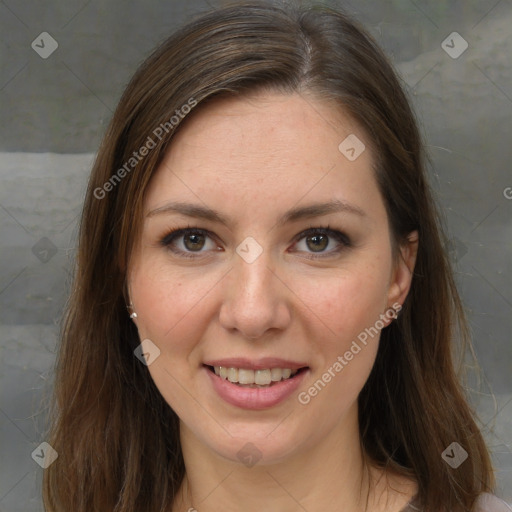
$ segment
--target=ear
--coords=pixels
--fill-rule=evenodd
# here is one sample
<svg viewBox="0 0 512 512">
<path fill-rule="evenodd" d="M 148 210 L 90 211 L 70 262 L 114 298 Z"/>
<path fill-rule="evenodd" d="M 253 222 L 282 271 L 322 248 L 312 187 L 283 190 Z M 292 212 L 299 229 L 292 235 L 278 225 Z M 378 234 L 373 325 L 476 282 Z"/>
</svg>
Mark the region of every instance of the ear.
<svg viewBox="0 0 512 512">
<path fill-rule="evenodd" d="M 403 305 L 410 288 L 417 256 L 419 237 L 417 231 L 413 231 L 407 237 L 405 241 L 399 248 L 399 254 L 392 274 L 388 291 L 388 307 L 392 307 L 395 304 Z"/>
</svg>

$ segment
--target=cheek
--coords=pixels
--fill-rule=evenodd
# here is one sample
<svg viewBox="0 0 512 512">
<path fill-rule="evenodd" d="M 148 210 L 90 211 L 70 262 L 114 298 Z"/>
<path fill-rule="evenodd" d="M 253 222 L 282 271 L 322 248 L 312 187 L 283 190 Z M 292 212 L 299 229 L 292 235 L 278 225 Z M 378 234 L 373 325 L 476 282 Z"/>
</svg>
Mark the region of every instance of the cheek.
<svg viewBox="0 0 512 512">
<path fill-rule="evenodd" d="M 150 339 L 160 350 L 159 356 L 148 368 L 154 382 L 166 401 L 180 417 L 190 414 L 190 395 L 184 391 L 182 384 L 190 381 L 197 369 L 194 355 L 205 327 L 211 320 L 207 309 L 208 295 L 219 280 L 197 271 L 188 273 L 172 271 L 164 262 L 146 260 L 143 265 L 132 273 L 132 290 L 134 307 L 137 312 L 137 326 L 140 339 Z M 202 411 L 195 411 L 199 416 Z"/>
<path fill-rule="evenodd" d="M 186 273 L 173 271 L 167 266 L 161 262 L 147 260 L 144 265 L 135 270 L 132 275 L 131 285 L 133 304 L 138 316 L 137 323 L 140 337 L 155 340 L 161 349 L 175 351 L 188 344 L 189 332 L 199 327 L 200 323 L 206 320 L 206 311 L 201 305 L 207 298 L 209 291 L 214 287 L 218 280 L 211 276 L 195 272 Z"/>
<path fill-rule="evenodd" d="M 301 391 L 299 401 L 312 409 L 307 409 L 312 416 L 325 418 L 325 425 L 333 426 L 353 406 L 373 367 L 379 345 L 380 329 L 374 329 L 386 305 L 386 282 L 381 269 L 371 272 L 351 273 L 317 282 L 316 288 L 304 283 L 302 291 L 308 298 L 307 305 L 314 313 L 316 320 L 309 334 L 310 341 L 318 357 L 315 366 L 315 372 L 311 380 Z"/>
<path fill-rule="evenodd" d="M 360 271 L 349 271 L 321 278 L 317 277 L 313 280 L 304 279 L 298 291 L 298 297 L 304 297 L 303 302 L 317 319 L 316 323 L 322 331 L 328 334 L 327 338 L 321 337 L 319 338 L 332 340 L 332 349 L 340 350 L 358 336 L 364 329 L 374 325 L 380 314 L 384 313 L 386 304 L 387 290 L 387 275 L 383 268 L 373 266 Z"/>
</svg>

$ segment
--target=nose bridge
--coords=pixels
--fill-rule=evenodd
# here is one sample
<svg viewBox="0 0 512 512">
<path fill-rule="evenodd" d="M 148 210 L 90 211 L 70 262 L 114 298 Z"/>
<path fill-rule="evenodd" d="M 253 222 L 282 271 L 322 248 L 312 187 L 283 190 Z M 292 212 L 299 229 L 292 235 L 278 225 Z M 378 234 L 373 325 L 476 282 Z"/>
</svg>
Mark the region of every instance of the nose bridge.
<svg viewBox="0 0 512 512">
<path fill-rule="evenodd" d="M 261 307 L 274 301 L 276 292 L 275 287 L 275 275 L 270 271 L 271 266 L 270 255 L 269 251 L 263 249 L 257 254 L 254 248 L 249 243 L 250 257 L 246 258 L 242 255 L 238 254 L 234 259 L 234 268 L 232 274 L 234 289 L 234 294 L 239 302 L 253 302 Z M 242 243 L 237 250 L 239 254 L 243 248 Z"/>
<path fill-rule="evenodd" d="M 285 302 L 285 293 L 282 285 L 274 274 L 270 252 L 263 249 L 258 249 L 251 240 L 240 244 L 234 257 L 233 267 L 229 275 L 228 282 L 225 288 L 220 316 L 221 322 L 225 328 L 237 330 L 246 337 L 255 338 L 262 336 L 268 329 L 285 327 L 289 317 Z"/>
<path fill-rule="evenodd" d="M 244 290 L 249 298 L 253 294 L 257 294 L 261 292 L 265 292 L 265 289 L 272 285 L 271 278 L 273 275 L 269 268 L 273 266 L 271 259 L 271 252 L 268 246 L 268 242 L 264 242 L 260 236 L 260 243 L 253 236 L 248 236 L 237 246 L 233 261 L 234 265 L 233 277 Z"/>
</svg>

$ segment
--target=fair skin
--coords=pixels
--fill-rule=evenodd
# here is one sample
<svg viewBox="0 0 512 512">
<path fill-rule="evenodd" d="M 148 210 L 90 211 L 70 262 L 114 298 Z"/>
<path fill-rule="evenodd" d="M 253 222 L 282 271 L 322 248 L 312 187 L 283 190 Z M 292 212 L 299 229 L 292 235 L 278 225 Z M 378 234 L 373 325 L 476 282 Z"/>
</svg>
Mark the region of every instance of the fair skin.
<svg viewBox="0 0 512 512">
<path fill-rule="evenodd" d="M 153 177 L 146 195 L 143 230 L 130 261 L 128 284 L 141 340 L 150 339 L 161 353 L 148 368 L 159 391 L 180 418 L 180 436 L 187 473 L 172 512 L 195 508 L 200 512 L 223 510 L 309 512 L 340 510 L 355 512 L 366 510 L 373 512 L 399 512 L 418 490 L 414 481 L 372 468 L 370 480 L 363 468 L 357 413 L 357 399 L 374 363 L 379 341 L 375 335 L 306 405 L 297 396 L 311 387 L 346 352 L 364 329 L 374 325 L 389 308 L 406 300 L 418 246 L 415 232 L 401 249 L 401 258 L 394 258 L 385 207 L 375 179 L 370 144 L 362 130 L 343 112 L 324 102 L 298 94 L 260 93 L 248 97 L 219 99 L 193 113 L 180 128 L 167 155 Z M 301 362 L 308 366 L 298 389 L 276 405 L 256 410 L 230 404 L 214 390 L 204 361 L 238 356 L 254 361 L 266 356 Z M 348 205 L 343 210 L 278 222 L 289 210 L 336 200 Z M 226 225 L 212 219 L 196 218 L 164 208 L 174 201 L 213 209 L 226 219 Z M 349 161 L 337 147 L 350 133 L 365 141 L 366 149 L 355 161 Z M 250 264 L 235 251 L 248 236 L 254 239 L 264 251 Z M 168 247 L 159 242 L 172 230 L 187 227 L 206 230 L 210 234 L 180 235 Z M 249 442 L 258 460 L 249 467 L 236 455 Z M 341 242 L 333 234 L 315 233 L 296 239 L 304 230 L 326 226 L 345 235 Z"/>
</svg>

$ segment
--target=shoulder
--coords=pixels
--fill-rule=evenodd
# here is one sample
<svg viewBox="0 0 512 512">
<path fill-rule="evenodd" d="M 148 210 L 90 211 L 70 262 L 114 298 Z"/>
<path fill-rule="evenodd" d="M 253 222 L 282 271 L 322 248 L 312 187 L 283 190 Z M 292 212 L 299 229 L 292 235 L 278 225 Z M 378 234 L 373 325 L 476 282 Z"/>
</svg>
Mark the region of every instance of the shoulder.
<svg viewBox="0 0 512 512">
<path fill-rule="evenodd" d="M 502 500 L 496 496 L 489 493 L 482 493 L 478 498 L 475 503 L 474 512 L 512 512 L 512 507 Z"/>
</svg>

